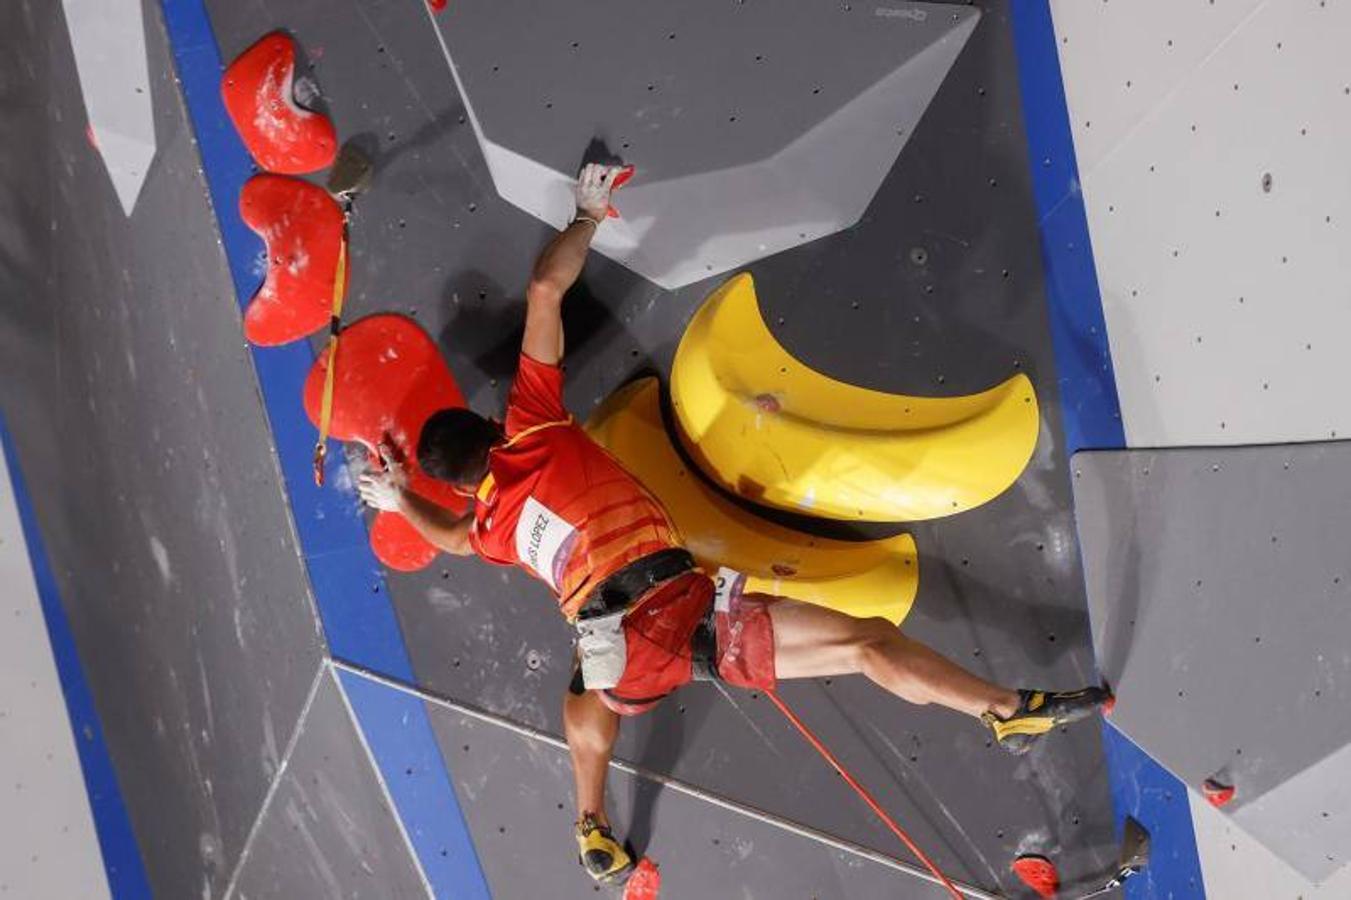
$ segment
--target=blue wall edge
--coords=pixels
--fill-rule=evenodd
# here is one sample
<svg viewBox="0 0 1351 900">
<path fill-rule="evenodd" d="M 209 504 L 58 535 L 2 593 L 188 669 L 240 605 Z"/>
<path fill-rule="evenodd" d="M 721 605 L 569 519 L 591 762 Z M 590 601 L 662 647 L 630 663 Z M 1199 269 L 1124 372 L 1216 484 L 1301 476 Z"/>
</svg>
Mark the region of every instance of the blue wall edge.
<svg viewBox="0 0 1351 900">
<path fill-rule="evenodd" d="M 470 831 L 464 818 L 422 699 L 349 669 L 337 667 L 338 680 L 357 719 L 393 801 L 399 809 L 410 840 L 435 896 L 462 900 L 486 900 L 492 895 L 477 861 Z"/>
<path fill-rule="evenodd" d="M 1067 456 L 1084 449 L 1124 449 L 1124 430 L 1080 182 L 1049 0 L 1010 0 L 1011 18 L 1017 52 L 1030 168 L 1036 209 Z M 1155 848 L 1149 869 L 1125 885 L 1126 896 L 1134 899 L 1206 896 L 1186 787 L 1109 723 L 1103 723 L 1103 742 L 1114 806 L 1119 816 L 1132 815 L 1150 830 Z"/>
<path fill-rule="evenodd" d="M 116 900 L 148 900 L 152 897 L 143 860 L 117 780 L 100 721 L 44 545 L 34 508 L 23 478 L 16 449 L 2 414 L 0 414 L 0 445 L 7 463 L 21 526 L 83 776 L 111 896 Z"/>
</svg>

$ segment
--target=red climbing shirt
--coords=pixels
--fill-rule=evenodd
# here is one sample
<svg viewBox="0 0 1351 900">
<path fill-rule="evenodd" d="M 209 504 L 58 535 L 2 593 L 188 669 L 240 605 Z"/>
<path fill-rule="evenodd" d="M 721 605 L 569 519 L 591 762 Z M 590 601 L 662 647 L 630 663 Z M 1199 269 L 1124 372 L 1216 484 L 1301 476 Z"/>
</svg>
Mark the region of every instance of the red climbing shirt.
<svg viewBox="0 0 1351 900">
<path fill-rule="evenodd" d="M 593 589 L 609 576 L 638 558 L 679 545 L 679 538 L 664 509 L 633 476 L 571 420 L 562 402 L 562 370 L 522 354 L 507 405 L 504 429 L 507 441 L 489 454 L 489 474 L 479 488 L 470 542 L 476 553 L 490 562 L 520 566 L 545 582 L 554 591 L 563 614 L 571 620 Z"/>
</svg>

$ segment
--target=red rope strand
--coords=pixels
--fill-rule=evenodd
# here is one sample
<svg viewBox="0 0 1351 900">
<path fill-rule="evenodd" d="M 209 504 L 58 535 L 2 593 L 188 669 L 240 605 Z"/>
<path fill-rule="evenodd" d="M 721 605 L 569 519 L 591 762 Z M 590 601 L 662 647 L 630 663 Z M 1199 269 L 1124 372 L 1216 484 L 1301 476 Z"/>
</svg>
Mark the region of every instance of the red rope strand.
<svg viewBox="0 0 1351 900">
<path fill-rule="evenodd" d="M 950 893 L 955 900 L 963 900 L 963 895 L 947 877 L 880 805 L 862 784 L 858 782 L 833 754 L 793 712 L 774 691 L 765 691 L 766 695 L 819 753 L 845 780 L 878 817 L 909 849 Z"/>
</svg>

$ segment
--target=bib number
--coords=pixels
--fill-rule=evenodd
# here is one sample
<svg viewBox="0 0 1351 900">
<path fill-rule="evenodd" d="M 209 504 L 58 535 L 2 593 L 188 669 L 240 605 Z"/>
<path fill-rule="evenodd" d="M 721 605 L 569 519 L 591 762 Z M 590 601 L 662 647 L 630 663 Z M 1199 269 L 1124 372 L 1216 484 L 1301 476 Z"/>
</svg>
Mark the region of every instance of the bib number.
<svg viewBox="0 0 1351 900">
<path fill-rule="evenodd" d="M 558 592 L 562 576 L 576 540 L 576 529 L 567 521 L 531 496 L 525 500 L 514 535 L 515 548 L 518 559 Z"/>
<path fill-rule="evenodd" d="M 729 612 L 733 602 L 738 600 L 744 590 L 746 579 L 745 575 L 735 570 L 722 566 L 713 577 L 714 589 L 714 606 L 715 612 L 725 613 Z"/>
</svg>

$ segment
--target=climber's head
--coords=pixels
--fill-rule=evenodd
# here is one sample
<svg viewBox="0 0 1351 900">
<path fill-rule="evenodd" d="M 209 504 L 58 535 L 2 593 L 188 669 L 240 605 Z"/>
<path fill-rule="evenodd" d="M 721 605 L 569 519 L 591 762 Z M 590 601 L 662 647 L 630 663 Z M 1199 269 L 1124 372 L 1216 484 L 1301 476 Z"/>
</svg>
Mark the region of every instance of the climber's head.
<svg viewBox="0 0 1351 900">
<path fill-rule="evenodd" d="M 417 446 L 417 460 L 423 471 L 430 476 L 468 490 L 476 489 L 488 471 L 488 455 L 490 450 L 504 439 L 500 424 L 465 408 L 442 409 L 431 416 L 422 427 Z"/>
</svg>

